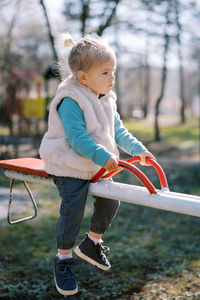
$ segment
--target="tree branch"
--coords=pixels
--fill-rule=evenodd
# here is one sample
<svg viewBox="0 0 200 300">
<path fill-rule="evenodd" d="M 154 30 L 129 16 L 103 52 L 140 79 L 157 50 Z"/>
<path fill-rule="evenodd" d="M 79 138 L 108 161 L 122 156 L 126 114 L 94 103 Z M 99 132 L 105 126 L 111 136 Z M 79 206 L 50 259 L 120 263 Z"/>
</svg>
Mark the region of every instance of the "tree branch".
<svg viewBox="0 0 200 300">
<path fill-rule="evenodd" d="M 43 0 L 40 0 L 40 2 L 41 6 L 42 6 L 46 21 L 48 32 L 49 39 L 51 44 L 51 48 L 53 53 L 54 60 L 57 61 L 58 61 L 58 56 L 56 50 L 54 46 L 54 38 L 52 34 L 51 27 L 48 16 L 46 8 Z"/>
<path fill-rule="evenodd" d="M 110 25 L 113 18 L 116 12 L 117 7 L 120 1 L 121 0 L 115 0 L 114 3 L 115 1 L 115 5 L 111 11 L 111 12 L 107 19 L 105 23 L 100 25 L 97 31 L 97 34 L 101 36 L 104 30 Z"/>
</svg>

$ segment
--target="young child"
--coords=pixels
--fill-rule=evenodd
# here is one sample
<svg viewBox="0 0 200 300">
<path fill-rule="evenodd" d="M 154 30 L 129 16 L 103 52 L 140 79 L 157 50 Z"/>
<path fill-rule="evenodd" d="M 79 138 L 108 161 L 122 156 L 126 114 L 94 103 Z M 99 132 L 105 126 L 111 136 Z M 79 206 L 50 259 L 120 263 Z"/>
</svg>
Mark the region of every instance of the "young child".
<svg viewBox="0 0 200 300">
<path fill-rule="evenodd" d="M 145 148 L 143 144 L 130 134 L 124 126 L 116 109 L 116 95 L 112 90 L 115 80 L 116 58 L 114 52 L 106 42 L 100 37 L 92 37 L 87 35 L 75 43 L 69 34 L 62 40 L 65 47 L 72 48 L 68 54 L 68 63 L 72 74 L 60 84 L 50 106 L 48 129 L 43 138 L 40 148 L 40 155 L 45 163 L 45 169 L 53 178 L 62 199 L 60 210 L 60 216 L 56 228 L 56 234 L 58 251 L 55 259 L 54 274 L 56 289 L 63 295 L 71 295 L 77 293 L 78 289 L 71 267 L 73 263 L 72 250 L 75 245 L 84 213 L 85 204 L 89 185 L 91 179 L 102 166 L 108 171 L 118 169 L 118 146 L 133 156 L 141 155 L 141 163 L 145 164 L 145 157 L 156 158 Z M 103 270 L 109 270 L 111 266 L 104 253 L 106 248 L 102 244 L 102 236 L 111 223 L 119 206 L 118 201 L 95 197 L 94 208 L 90 223 L 89 232 L 81 243 L 73 251 L 81 258 Z"/>
</svg>

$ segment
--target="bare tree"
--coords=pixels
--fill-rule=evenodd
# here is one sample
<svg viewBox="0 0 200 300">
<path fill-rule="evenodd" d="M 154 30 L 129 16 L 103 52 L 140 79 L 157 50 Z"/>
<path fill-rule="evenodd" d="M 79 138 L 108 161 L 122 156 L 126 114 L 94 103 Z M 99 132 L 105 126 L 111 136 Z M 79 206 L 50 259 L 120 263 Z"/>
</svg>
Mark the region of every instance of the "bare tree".
<svg viewBox="0 0 200 300">
<path fill-rule="evenodd" d="M 81 21 L 81 34 L 83 35 L 86 33 L 95 32 L 99 35 L 102 35 L 105 29 L 112 25 L 112 22 L 116 14 L 116 11 L 120 0 L 112 0 L 108 1 L 104 0 L 103 1 L 93 0 L 80 0 L 78 1 L 74 0 L 70 0 L 65 2 L 64 15 L 72 20 L 76 20 Z M 93 20 L 96 20 L 97 25 L 91 25 Z M 96 8 L 94 11 L 94 7 Z"/>
<path fill-rule="evenodd" d="M 127 30 L 132 32 L 133 35 L 137 35 L 141 34 L 145 40 L 145 46 L 143 50 L 143 54 L 140 58 L 141 61 L 138 69 L 141 73 L 140 79 L 140 88 L 139 95 L 141 95 L 140 104 L 140 109 L 142 110 L 144 119 L 148 116 L 150 104 L 151 76 L 151 66 L 149 60 L 152 50 L 150 46 L 150 39 L 154 40 L 157 38 L 158 40 L 163 39 L 163 35 L 161 31 L 162 26 L 163 26 L 162 22 L 158 21 L 158 17 L 164 12 L 161 12 L 161 8 L 166 0 L 162 1 L 152 0 L 141 0 L 139 1 L 131 2 L 129 12 L 134 12 L 134 18 L 129 16 L 125 23 Z M 159 10 L 156 8 L 159 7 Z"/>
<path fill-rule="evenodd" d="M 177 28 L 177 32 L 176 39 L 178 47 L 178 51 L 179 69 L 179 83 L 180 81 L 179 88 L 179 92 L 181 100 L 181 108 L 180 113 L 181 119 L 181 123 L 185 123 L 185 106 L 186 102 L 185 97 L 184 76 L 183 63 L 182 44 L 182 38 L 181 40 L 182 31 L 182 27 L 180 21 L 180 4 L 179 0 L 174 0 L 175 16 L 175 21 Z"/>
<path fill-rule="evenodd" d="M 81 34 L 83 35 L 87 33 L 96 32 L 100 37 L 107 28 L 112 25 L 112 22 L 116 24 L 117 23 L 116 18 L 116 13 L 117 7 L 120 1 L 121 0 L 112 0 L 108 1 L 104 0 L 100 2 L 95 0 L 81 0 L 79 1 L 71 0 L 65 2 L 65 6 L 64 15 L 72 20 L 76 20 L 81 21 Z M 116 91 L 118 95 L 118 110 L 120 113 L 120 100 L 119 77 L 119 71 L 117 68 L 116 77 Z M 90 26 L 90 22 L 95 19 L 97 24 L 96 26 Z M 94 14 L 92 8 L 94 6 L 100 9 L 95 10 Z M 119 45 L 116 39 L 115 45 L 118 50 Z M 115 29 L 115 34 L 118 35 L 117 31 Z M 100 19 L 100 24 L 98 23 Z"/>
<path fill-rule="evenodd" d="M 13 31 L 15 27 L 17 19 L 17 13 L 16 13 L 19 9 L 20 4 L 21 0 L 17 0 L 15 4 L 13 15 L 10 24 L 8 25 L 8 29 L 6 34 L 2 40 L 3 42 L 1 45 L 2 48 L 1 63 L 0 65 L 2 70 L 1 69 L 2 79 L 3 85 L 7 80 L 10 69 L 12 60 L 11 57 L 10 52 L 11 54 L 11 49 L 13 37 Z"/>
<path fill-rule="evenodd" d="M 115 77 L 115 88 L 117 96 L 117 109 L 121 116 L 121 97 L 120 80 L 120 64 L 117 64 L 116 72 Z M 119 36 L 118 27 L 116 26 L 114 31 L 115 37 L 116 56 L 118 63 L 120 59 L 120 53 Z"/>
<path fill-rule="evenodd" d="M 9 109 L 8 111 L 7 90 L 7 85 L 10 81 L 10 72 L 15 62 L 19 57 L 19 55 L 14 55 L 16 54 L 11 53 L 11 49 L 13 40 L 13 31 L 15 27 L 17 20 L 17 15 L 16 11 L 20 10 L 19 9 L 21 0 L 17 0 L 14 5 L 14 9 L 11 21 L 8 26 L 8 30 L 2 38 L 1 43 L 0 65 L 1 76 L 0 74 L 1 86 L 3 87 L 1 88 L 0 103 L 0 119 L 3 121 L 7 121 L 9 125 L 10 133 L 12 136 L 13 134 L 13 125 L 11 115 Z M 16 93 L 16 89 L 10 87 L 10 91 L 9 91 L 15 98 Z M 3 5 L 6 6 L 6 3 L 2 3 L 1 6 Z M 12 100 L 13 101 L 14 97 Z"/>
<path fill-rule="evenodd" d="M 82 7 L 82 11 L 80 16 L 81 22 L 81 29 L 82 35 L 84 35 L 86 31 L 87 20 L 89 17 L 89 12 L 90 0 L 81 0 Z"/>
<path fill-rule="evenodd" d="M 100 24 L 98 29 L 97 32 L 98 35 L 102 35 L 104 30 L 111 25 L 112 21 L 112 20 L 114 17 L 116 13 L 117 7 L 120 1 L 121 0 L 113 0 L 115 1 L 111 1 L 109 2 L 113 2 L 113 7 L 110 9 L 106 19 L 102 24 Z M 109 3 L 108 1 L 108 5 L 105 9 L 104 15 L 106 15 L 106 12 L 109 8 Z"/>
<path fill-rule="evenodd" d="M 167 7 L 165 15 L 165 28 L 163 36 L 164 43 L 163 58 L 162 68 L 161 83 L 160 93 L 156 101 L 155 108 L 155 120 L 154 127 L 155 131 L 154 135 L 155 141 L 159 141 L 161 140 L 161 136 L 160 131 L 158 119 L 160 110 L 160 105 L 164 95 L 165 85 L 166 87 L 167 71 L 167 56 L 169 48 L 170 41 L 170 37 L 168 33 L 168 26 L 169 26 L 171 22 L 170 19 L 170 15 L 172 7 L 172 0 L 168 0 L 170 1 L 166 1 L 167 5 Z"/>
<path fill-rule="evenodd" d="M 51 47 L 53 55 L 55 62 L 59 61 L 58 60 L 58 56 L 56 50 L 54 46 L 55 43 L 51 28 L 50 22 L 49 19 L 45 5 L 43 0 L 40 0 L 40 3 L 42 8 L 44 12 L 44 14 L 46 21 L 48 32 L 49 40 L 51 44 Z M 58 72 L 57 76 L 58 75 L 59 80 L 61 80 L 61 75 L 60 77 L 59 71 L 56 72 Z"/>
<path fill-rule="evenodd" d="M 145 51 L 144 66 L 144 97 L 143 110 L 143 114 L 144 118 L 147 118 L 148 113 L 149 109 L 150 99 L 150 86 L 151 70 L 148 59 L 148 50 L 149 52 L 148 43 L 148 37 L 146 37 Z"/>
</svg>

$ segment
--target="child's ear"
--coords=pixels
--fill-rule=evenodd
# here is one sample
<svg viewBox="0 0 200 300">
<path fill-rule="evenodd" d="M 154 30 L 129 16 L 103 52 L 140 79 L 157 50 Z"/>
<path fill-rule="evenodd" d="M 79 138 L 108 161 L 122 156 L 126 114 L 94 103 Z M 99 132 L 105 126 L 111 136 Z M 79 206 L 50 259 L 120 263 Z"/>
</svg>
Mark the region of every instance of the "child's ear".
<svg viewBox="0 0 200 300">
<path fill-rule="evenodd" d="M 78 81 L 82 84 L 86 84 L 87 82 L 87 76 L 86 72 L 85 72 L 81 70 L 80 69 L 77 73 L 77 77 Z"/>
</svg>

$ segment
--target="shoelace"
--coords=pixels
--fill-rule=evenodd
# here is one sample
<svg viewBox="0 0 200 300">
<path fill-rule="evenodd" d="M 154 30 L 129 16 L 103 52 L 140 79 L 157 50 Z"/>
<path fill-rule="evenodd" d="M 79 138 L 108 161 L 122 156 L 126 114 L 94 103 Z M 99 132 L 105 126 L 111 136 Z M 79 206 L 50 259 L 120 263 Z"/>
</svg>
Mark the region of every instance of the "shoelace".
<svg viewBox="0 0 200 300">
<path fill-rule="evenodd" d="M 105 257 L 104 253 L 109 253 L 110 252 L 110 248 L 106 246 L 103 246 L 102 243 L 99 243 L 95 246 L 97 246 L 97 250 L 99 255 L 101 256 L 99 257 Z"/>
</svg>

